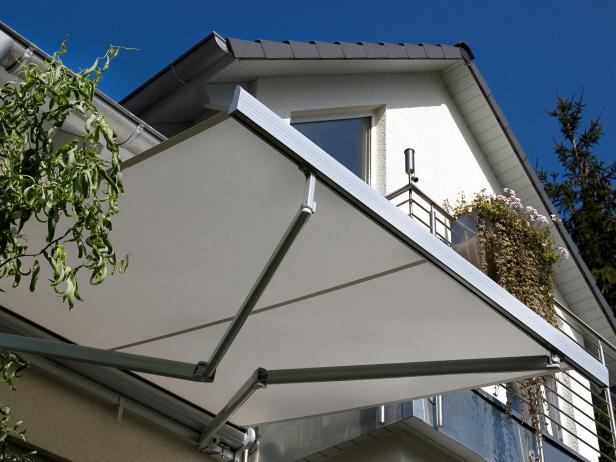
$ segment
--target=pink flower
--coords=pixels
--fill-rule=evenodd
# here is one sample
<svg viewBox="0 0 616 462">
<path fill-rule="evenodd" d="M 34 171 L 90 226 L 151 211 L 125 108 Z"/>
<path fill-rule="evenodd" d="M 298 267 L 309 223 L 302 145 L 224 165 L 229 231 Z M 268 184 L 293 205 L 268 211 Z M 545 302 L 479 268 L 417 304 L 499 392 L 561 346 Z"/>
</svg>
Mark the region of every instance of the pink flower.
<svg viewBox="0 0 616 462">
<path fill-rule="evenodd" d="M 564 247 L 560 246 L 556 248 L 561 258 L 568 259 L 570 254 L 569 255 L 569 251 Z"/>
</svg>

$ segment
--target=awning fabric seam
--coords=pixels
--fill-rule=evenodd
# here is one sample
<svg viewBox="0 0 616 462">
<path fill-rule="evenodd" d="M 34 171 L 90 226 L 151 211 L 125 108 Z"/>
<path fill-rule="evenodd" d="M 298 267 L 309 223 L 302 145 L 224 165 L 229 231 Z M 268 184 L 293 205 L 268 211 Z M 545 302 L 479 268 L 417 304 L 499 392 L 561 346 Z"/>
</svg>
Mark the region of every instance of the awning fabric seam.
<svg viewBox="0 0 616 462">
<path fill-rule="evenodd" d="M 427 262 L 427 259 L 420 259 L 407 264 L 340 284 L 313 292 L 297 297 L 256 309 L 251 312 L 252 315 L 269 311 L 291 305 L 296 303 L 344 289 L 376 279 L 394 274 L 398 272 L 413 268 Z M 234 318 L 230 316 L 222 319 L 165 334 L 135 342 L 110 348 L 110 350 L 117 351 L 130 348 L 141 345 L 158 341 L 193 332 L 229 322 Z"/>
</svg>

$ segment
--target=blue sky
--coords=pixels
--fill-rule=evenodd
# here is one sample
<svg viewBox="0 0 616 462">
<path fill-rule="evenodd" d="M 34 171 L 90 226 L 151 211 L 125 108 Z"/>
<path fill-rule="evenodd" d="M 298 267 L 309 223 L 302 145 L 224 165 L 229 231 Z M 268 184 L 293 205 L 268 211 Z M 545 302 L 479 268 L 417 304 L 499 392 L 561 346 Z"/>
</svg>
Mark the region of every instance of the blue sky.
<svg viewBox="0 0 616 462">
<path fill-rule="evenodd" d="M 557 91 L 564 95 L 579 93 L 584 87 L 589 116 L 603 111 L 606 133 L 597 152 L 605 160 L 616 159 L 616 2 L 612 0 L 579 2 L 567 0 L 517 1 L 405 1 L 401 2 L 321 1 L 291 2 L 243 1 L 223 2 L 187 1 L 178 2 L 111 0 L 100 2 L 28 0 L 28 8 L 5 8 L 0 16 L 3 21 L 48 52 L 53 52 L 64 38 L 68 38 L 69 52 L 64 62 L 74 68 L 84 68 L 111 43 L 139 49 L 121 54 L 100 86 L 102 90 L 115 99 L 119 99 L 214 29 L 222 35 L 248 39 L 399 42 L 452 43 L 463 40 L 470 44 L 476 55 L 476 62 L 532 161 L 549 168 L 557 167 L 552 148 L 553 138 L 558 136 L 557 124 L 545 114 L 545 109 L 553 105 Z"/>
</svg>

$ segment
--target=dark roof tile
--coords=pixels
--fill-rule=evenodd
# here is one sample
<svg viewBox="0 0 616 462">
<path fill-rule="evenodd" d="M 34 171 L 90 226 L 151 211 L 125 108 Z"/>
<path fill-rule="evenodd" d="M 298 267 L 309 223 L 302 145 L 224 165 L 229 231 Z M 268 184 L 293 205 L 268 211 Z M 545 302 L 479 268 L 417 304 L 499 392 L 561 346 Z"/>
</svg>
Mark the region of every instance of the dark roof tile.
<svg viewBox="0 0 616 462">
<path fill-rule="evenodd" d="M 389 59 L 407 59 L 408 57 L 407 53 L 405 49 L 404 45 L 400 44 L 382 43 L 381 45 L 383 46 L 386 52 Z"/>
<path fill-rule="evenodd" d="M 260 43 L 232 38 L 228 38 L 228 42 L 233 54 L 237 58 L 254 58 L 261 59 L 265 58 L 265 54 L 262 47 Z"/>
<path fill-rule="evenodd" d="M 407 57 L 411 59 L 425 59 L 428 57 L 424 46 L 420 45 L 404 43 L 403 45 L 407 54 Z"/>
<path fill-rule="evenodd" d="M 294 57 L 289 44 L 281 42 L 276 41 L 262 40 L 257 40 L 261 45 L 267 59 L 293 59 Z"/>
<path fill-rule="evenodd" d="M 295 59 L 319 59 L 320 57 L 319 53 L 315 44 L 306 42 L 294 41 L 289 40 L 284 42 L 290 44 L 290 46 Z"/>
<path fill-rule="evenodd" d="M 367 42 L 360 42 L 360 44 L 363 48 L 367 58 L 375 59 L 384 58 L 388 58 L 387 50 L 385 48 L 382 44 L 378 44 Z"/>
<path fill-rule="evenodd" d="M 445 55 L 441 47 L 437 45 L 423 44 L 421 44 L 424 48 L 429 59 L 444 59 Z"/>
<path fill-rule="evenodd" d="M 366 54 L 362 46 L 358 44 L 345 42 L 336 42 L 341 48 L 344 54 L 344 57 L 348 59 L 363 59 L 367 58 Z"/>
<path fill-rule="evenodd" d="M 344 55 L 341 47 L 337 44 L 326 42 L 315 41 L 310 43 L 315 43 L 321 59 L 344 59 Z"/>
<path fill-rule="evenodd" d="M 461 51 L 459 47 L 447 45 L 440 45 L 444 53 L 446 59 L 461 59 L 462 57 Z"/>
<path fill-rule="evenodd" d="M 357 43 L 343 42 L 327 42 L 317 41 L 305 42 L 288 40 L 281 42 L 266 40 L 249 41 L 229 38 L 228 43 L 231 50 L 236 58 L 269 59 L 461 59 L 465 58 L 466 49 L 459 46 L 403 43 L 399 44 L 361 42 Z"/>
</svg>

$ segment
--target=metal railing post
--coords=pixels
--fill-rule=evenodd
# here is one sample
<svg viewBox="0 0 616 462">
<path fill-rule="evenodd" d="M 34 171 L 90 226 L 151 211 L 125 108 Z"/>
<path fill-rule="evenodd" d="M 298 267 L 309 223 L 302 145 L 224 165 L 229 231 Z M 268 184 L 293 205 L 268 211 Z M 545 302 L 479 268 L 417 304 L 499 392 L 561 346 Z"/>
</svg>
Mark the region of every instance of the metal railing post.
<svg viewBox="0 0 616 462">
<path fill-rule="evenodd" d="M 434 400 L 435 404 L 435 420 L 434 424 L 436 428 L 438 428 L 443 427 L 444 423 L 443 416 L 443 406 L 442 395 L 436 395 Z"/>
<path fill-rule="evenodd" d="M 385 405 L 381 405 L 380 407 L 379 405 L 378 412 L 377 423 L 380 425 L 385 425 L 386 423 L 386 410 Z"/>
<path fill-rule="evenodd" d="M 616 446 L 616 423 L 611 393 L 609 383 L 605 390 L 606 399 L 608 410 L 608 414 L 610 422 L 611 438 L 613 446 Z M 604 366 L 608 366 L 607 365 L 604 352 L 602 343 L 599 339 L 598 344 L 599 350 L 600 360 Z"/>
<path fill-rule="evenodd" d="M 436 212 L 433 205 L 431 203 L 430 208 L 430 223 L 431 233 L 436 236 L 437 234 L 437 227 Z"/>
</svg>

